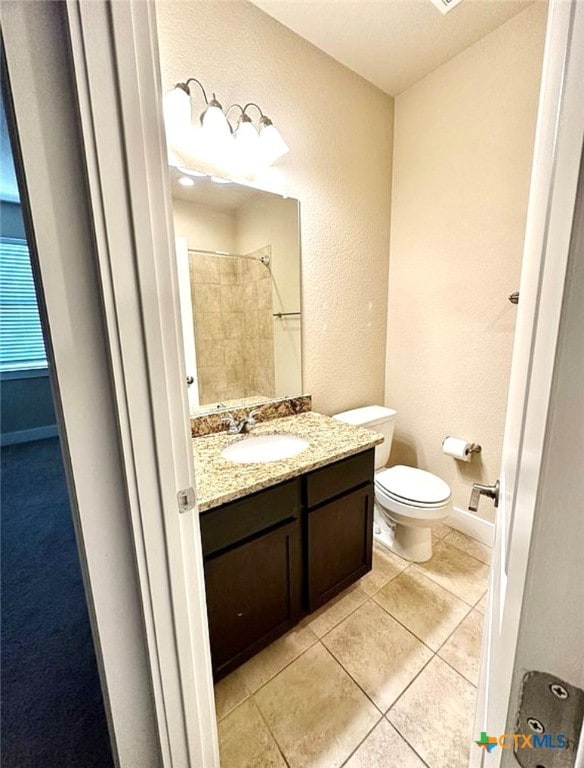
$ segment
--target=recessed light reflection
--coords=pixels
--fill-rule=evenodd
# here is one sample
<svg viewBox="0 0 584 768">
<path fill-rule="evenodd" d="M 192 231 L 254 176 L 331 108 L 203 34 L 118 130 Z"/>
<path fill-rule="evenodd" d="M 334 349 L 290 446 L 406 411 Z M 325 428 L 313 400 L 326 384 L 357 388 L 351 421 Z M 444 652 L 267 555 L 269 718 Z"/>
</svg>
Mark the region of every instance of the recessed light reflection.
<svg viewBox="0 0 584 768">
<path fill-rule="evenodd" d="M 178 178 L 178 183 L 185 187 L 187 187 L 194 186 L 195 183 L 193 179 L 187 176 L 182 176 Z"/>
</svg>

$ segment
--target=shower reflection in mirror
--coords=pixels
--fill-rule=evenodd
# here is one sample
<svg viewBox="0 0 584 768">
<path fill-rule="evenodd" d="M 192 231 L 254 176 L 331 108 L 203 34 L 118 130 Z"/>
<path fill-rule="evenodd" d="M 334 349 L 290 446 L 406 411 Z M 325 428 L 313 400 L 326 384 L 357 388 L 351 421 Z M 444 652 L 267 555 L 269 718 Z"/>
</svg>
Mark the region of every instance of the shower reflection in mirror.
<svg viewBox="0 0 584 768">
<path fill-rule="evenodd" d="M 187 379 L 191 414 L 239 404 L 248 405 L 279 397 L 298 395 L 302 392 L 299 204 L 297 200 L 234 183 L 219 183 L 204 175 L 171 168 L 171 177 L 179 289 Z"/>
</svg>

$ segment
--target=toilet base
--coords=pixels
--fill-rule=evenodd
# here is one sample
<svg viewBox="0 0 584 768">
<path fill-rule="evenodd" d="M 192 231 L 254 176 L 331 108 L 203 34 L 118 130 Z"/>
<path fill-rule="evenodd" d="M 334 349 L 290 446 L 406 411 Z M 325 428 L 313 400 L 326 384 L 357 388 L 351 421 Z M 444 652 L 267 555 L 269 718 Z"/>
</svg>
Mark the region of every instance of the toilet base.
<svg viewBox="0 0 584 768">
<path fill-rule="evenodd" d="M 432 539 L 430 527 L 408 527 L 396 523 L 391 550 L 404 559 L 414 562 L 425 562 L 432 557 Z"/>
<path fill-rule="evenodd" d="M 413 562 L 425 562 L 432 557 L 432 540 L 431 527 L 411 527 L 396 523 L 387 519 L 384 513 L 376 503 L 374 517 L 374 537 L 383 546 L 404 559 Z"/>
</svg>

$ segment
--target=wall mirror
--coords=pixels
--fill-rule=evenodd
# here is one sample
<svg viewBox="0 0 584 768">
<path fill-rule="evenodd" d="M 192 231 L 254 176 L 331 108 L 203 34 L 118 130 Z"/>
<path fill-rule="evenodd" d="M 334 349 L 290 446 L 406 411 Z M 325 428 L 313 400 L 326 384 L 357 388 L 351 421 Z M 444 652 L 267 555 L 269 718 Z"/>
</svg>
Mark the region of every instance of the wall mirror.
<svg viewBox="0 0 584 768">
<path fill-rule="evenodd" d="M 251 405 L 270 399 L 299 395 L 302 391 L 301 348 L 301 318 L 299 202 L 294 199 L 182 169 L 170 168 L 178 273 L 190 410 L 192 415 L 238 404 Z"/>
</svg>

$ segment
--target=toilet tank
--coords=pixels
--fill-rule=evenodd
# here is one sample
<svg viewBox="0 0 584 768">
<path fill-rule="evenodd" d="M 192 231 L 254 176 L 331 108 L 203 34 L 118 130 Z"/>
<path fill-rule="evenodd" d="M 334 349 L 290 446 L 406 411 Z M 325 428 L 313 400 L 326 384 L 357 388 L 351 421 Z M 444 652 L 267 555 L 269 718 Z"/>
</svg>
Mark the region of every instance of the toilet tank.
<svg viewBox="0 0 584 768">
<path fill-rule="evenodd" d="M 370 405 L 335 414 L 333 418 L 343 422 L 370 429 L 384 435 L 384 442 L 375 448 L 375 470 L 386 466 L 390 453 L 397 412 L 390 408 L 377 405 Z"/>
</svg>

